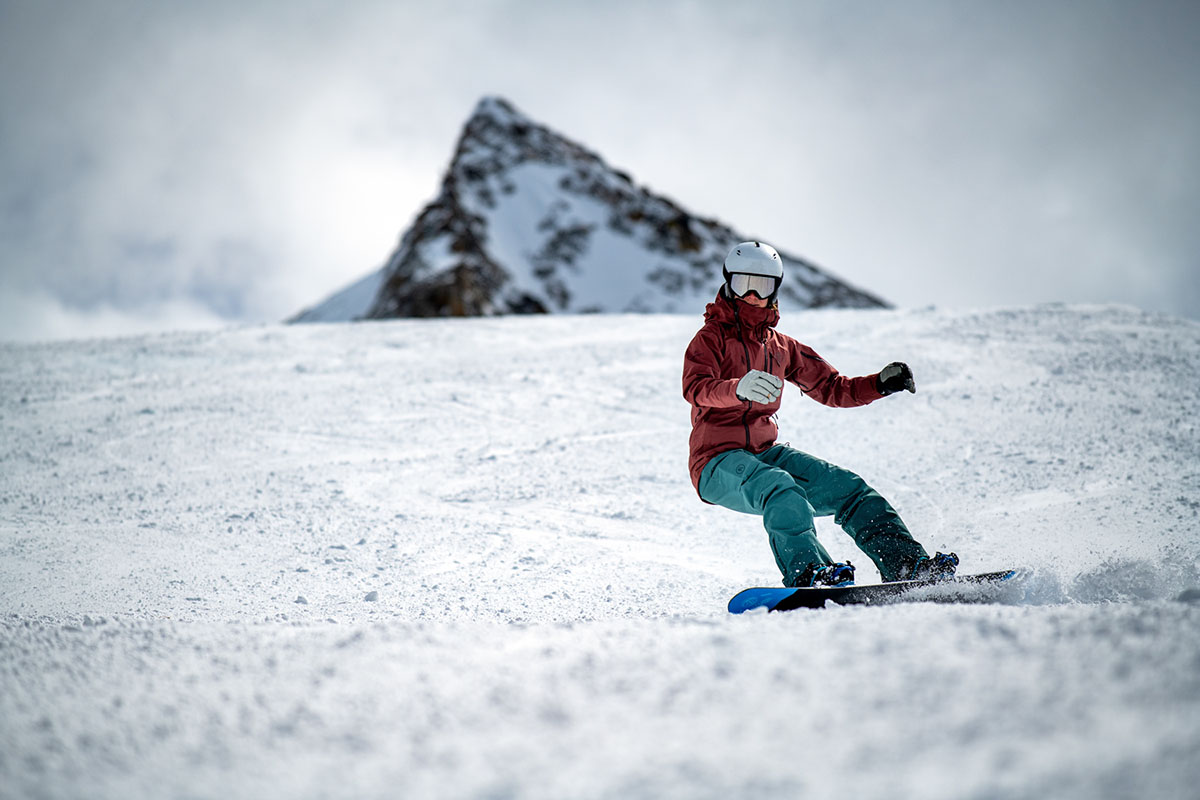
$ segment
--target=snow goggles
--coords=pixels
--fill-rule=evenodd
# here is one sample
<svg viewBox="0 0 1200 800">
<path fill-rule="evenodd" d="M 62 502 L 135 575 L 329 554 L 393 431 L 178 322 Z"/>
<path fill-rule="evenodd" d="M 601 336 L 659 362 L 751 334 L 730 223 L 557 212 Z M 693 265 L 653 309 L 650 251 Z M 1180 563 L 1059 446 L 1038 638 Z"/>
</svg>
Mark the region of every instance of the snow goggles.
<svg viewBox="0 0 1200 800">
<path fill-rule="evenodd" d="M 768 299 L 773 295 L 777 287 L 777 277 L 739 273 L 730 274 L 729 284 L 730 290 L 738 297 L 743 297 L 747 294 L 752 292 L 762 299 Z"/>
</svg>

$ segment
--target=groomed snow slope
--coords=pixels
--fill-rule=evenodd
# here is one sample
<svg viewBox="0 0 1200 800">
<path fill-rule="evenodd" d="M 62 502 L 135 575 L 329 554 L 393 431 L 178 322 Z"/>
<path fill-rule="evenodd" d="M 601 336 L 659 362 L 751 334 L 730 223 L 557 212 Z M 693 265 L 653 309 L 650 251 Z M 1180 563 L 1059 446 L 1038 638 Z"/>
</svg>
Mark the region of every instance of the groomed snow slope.
<svg viewBox="0 0 1200 800">
<path fill-rule="evenodd" d="M 686 478 L 688 408 L 680 396 L 681 354 L 700 319 L 676 316 L 565 316 L 278 327 L 0 348 L 0 797 L 197 797 L 700 798 L 840 794 L 892 798 L 1190 798 L 1200 780 L 1200 388 L 1200 324 L 1119 308 L 1042 307 L 984 312 L 796 312 L 780 325 L 852 375 L 900 358 L 914 366 L 919 390 L 855 410 L 827 410 L 787 387 L 780 438 L 859 472 L 894 503 L 927 548 L 958 551 L 965 573 L 1023 564 L 1037 569 L 1020 604 L 997 606 L 912 605 L 728 616 L 723 604 L 740 587 L 778 581 L 759 521 L 699 502 Z M 835 557 L 855 559 L 861 582 L 876 576 L 828 519 L 819 533 Z"/>
</svg>

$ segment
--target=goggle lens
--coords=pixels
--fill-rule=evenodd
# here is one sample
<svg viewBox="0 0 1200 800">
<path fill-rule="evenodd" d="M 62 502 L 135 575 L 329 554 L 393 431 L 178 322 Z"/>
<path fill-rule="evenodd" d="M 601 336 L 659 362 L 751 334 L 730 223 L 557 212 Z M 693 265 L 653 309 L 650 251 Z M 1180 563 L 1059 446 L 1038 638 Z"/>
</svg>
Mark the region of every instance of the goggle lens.
<svg viewBox="0 0 1200 800">
<path fill-rule="evenodd" d="M 737 297 L 743 297 L 751 291 L 763 299 L 767 299 L 775 292 L 777 281 L 775 277 L 737 273 L 731 275 L 729 284 L 732 291 Z"/>
</svg>

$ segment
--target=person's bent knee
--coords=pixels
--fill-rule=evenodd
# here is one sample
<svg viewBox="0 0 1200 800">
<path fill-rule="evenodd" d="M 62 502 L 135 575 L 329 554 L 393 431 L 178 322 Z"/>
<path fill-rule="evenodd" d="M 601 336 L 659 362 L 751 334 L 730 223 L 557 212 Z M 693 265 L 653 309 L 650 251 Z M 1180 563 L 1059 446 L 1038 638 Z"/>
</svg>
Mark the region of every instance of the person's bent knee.
<svg viewBox="0 0 1200 800">
<path fill-rule="evenodd" d="M 743 485 L 743 491 L 748 502 L 765 512 L 769 507 L 781 502 L 788 502 L 791 495 L 799 494 L 803 503 L 803 496 L 794 480 L 786 473 L 777 469 L 763 469 L 750 476 Z"/>
</svg>

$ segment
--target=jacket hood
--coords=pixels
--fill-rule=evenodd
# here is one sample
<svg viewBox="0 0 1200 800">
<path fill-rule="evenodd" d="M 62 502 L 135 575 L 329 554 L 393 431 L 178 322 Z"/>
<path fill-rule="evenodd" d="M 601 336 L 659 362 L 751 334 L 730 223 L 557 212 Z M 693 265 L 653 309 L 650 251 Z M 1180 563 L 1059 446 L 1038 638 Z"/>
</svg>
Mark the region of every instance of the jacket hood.
<svg viewBox="0 0 1200 800">
<path fill-rule="evenodd" d="M 766 307 L 758 307 L 736 298 L 728 298 L 722 289 L 714 301 L 707 304 L 704 317 L 706 324 L 712 323 L 733 328 L 761 343 L 766 341 L 769 331 L 776 326 L 780 318 L 777 304 L 772 304 Z"/>
</svg>

